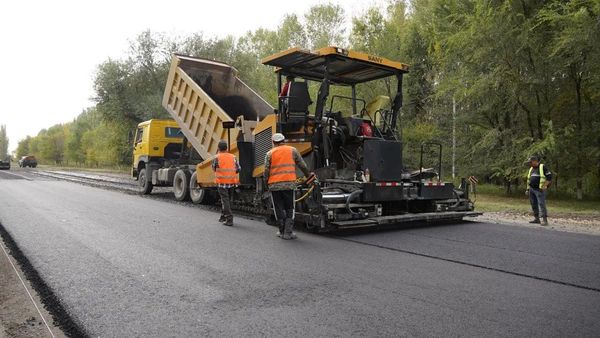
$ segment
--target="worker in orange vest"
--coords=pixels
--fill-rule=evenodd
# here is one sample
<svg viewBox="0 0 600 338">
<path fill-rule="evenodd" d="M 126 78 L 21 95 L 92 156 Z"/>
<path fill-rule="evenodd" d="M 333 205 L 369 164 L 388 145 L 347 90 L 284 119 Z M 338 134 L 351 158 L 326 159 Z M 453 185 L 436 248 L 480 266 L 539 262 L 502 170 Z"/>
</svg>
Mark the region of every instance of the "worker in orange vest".
<svg viewBox="0 0 600 338">
<path fill-rule="evenodd" d="M 222 208 L 222 213 L 219 221 L 228 226 L 233 226 L 233 215 L 231 211 L 231 204 L 232 190 L 239 185 L 239 178 L 240 166 L 236 157 L 232 154 L 228 152 L 228 145 L 226 141 L 222 140 L 218 144 L 218 152 L 214 158 L 212 163 L 212 167 L 215 174 L 215 182 L 218 188 L 218 192 L 221 200 Z"/>
<path fill-rule="evenodd" d="M 294 193 L 296 186 L 296 165 L 303 173 L 307 178 L 311 175 L 301 155 L 296 148 L 289 146 L 283 144 L 285 138 L 283 134 L 277 133 L 272 136 L 273 148 L 266 154 L 264 176 L 269 188 L 276 220 L 279 228 L 277 235 L 283 239 L 297 239 L 297 235 L 293 232 L 294 218 L 295 195 Z"/>
</svg>

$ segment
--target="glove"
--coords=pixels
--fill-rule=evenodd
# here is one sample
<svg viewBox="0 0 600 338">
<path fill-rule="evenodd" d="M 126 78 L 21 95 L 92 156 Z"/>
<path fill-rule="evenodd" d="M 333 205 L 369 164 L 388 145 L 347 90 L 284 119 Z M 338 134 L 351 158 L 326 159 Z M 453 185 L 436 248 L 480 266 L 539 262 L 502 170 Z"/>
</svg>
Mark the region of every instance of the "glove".
<svg viewBox="0 0 600 338">
<path fill-rule="evenodd" d="M 530 191 L 528 188 L 525 192 L 525 195 L 528 196 L 529 196 L 530 192 Z"/>
</svg>

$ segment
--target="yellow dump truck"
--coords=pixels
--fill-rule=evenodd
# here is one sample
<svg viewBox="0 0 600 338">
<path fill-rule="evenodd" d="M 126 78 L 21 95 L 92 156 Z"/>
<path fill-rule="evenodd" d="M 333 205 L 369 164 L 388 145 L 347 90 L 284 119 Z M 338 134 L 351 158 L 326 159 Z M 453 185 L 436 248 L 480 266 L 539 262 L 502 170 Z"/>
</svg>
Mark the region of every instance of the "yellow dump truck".
<svg viewBox="0 0 600 338">
<path fill-rule="evenodd" d="M 198 163 L 205 162 L 202 168 L 210 167 L 210 160 L 216 152 L 218 140 L 229 138 L 236 141 L 232 143 L 231 150 L 237 152 L 238 143 L 242 148 L 251 144 L 241 144 L 244 140 L 251 143 L 251 132 L 259 119 L 273 113 L 274 108 L 237 77 L 237 70 L 224 63 L 181 55 L 174 55 L 169 73 L 163 104 L 173 118 L 172 120 L 151 120 L 140 123 L 137 129 L 133 149 L 132 176 L 138 180 L 140 194 L 150 194 L 155 186 L 172 186 L 175 198 L 179 200 L 191 199 L 195 203 L 211 203 L 217 197 L 209 191 L 199 188 L 196 167 Z M 223 122 L 230 122 L 229 129 L 224 128 Z"/>
<path fill-rule="evenodd" d="M 296 80 L 290 83 L 287 95 L 280 97 L 275 109 L 238 78 L 236 69 L 224 63 L 181 55 L 173 55 L 163 99 L 163 106 L 173 118 L 173 125 L 165 122 L 163 128 L 179 127 L 181 138 L 179 155 L 194 152 L 198 161 L 176 162 L 169 161 L 164 150 L 162 157 L 134 163 L 134 173 L 140 182 L 140 192 L 149 194 L 151 186 L 173 184 L 180 197 L 187 194 L 197 203 L 214 203 L 216 198 L 211 162 L 220 140 L 229 140 L 230 150 L 238 157 L 241 166 L 240 185 L 233 197 L 235 208 L 272 218 L 271 201 L 263 179 L 265 153 L 272 148 L 271 136 L 278 131 L 286 136 L 286 144 L 297 148 L 318 179 L 307 181 L 299 180 L 296 192 L 296 220 L 304 224 L 308 230 L 319 231 L 417 221 L 459 220 L 466 216 L 477 215 L 468 195 L 468 182 L 463 179 L 460 188 L 441 180 L 441 143 L 423 145 L 422 152 L 432 147 L 439 151 L 438 170 L 423 170 L 423 159 L 418 170 L 409 170 L 402 159 L 402 144 L 398 130 L 398 116 L 402 103 L 402 78 L 408 71 L 408 65 L 377 56 L 333 47 L 327 47 L 314 51 L 293 48 L 265 58 L 263 64 L 273 67 L 277 93 L 282 92 L 283 78 L 291 76 Z M 393 99 L 375 95 L 371 103 L 357 96 L 357 88 L 385 78 L 394 84 L 396 91 Z M 149 146 L 153 149 L 167 149 L 169 143 L 163 139 L 162 145 Z M 330 94 L 331 87 L 337 87 L 336 95 Z"/>
</svg>

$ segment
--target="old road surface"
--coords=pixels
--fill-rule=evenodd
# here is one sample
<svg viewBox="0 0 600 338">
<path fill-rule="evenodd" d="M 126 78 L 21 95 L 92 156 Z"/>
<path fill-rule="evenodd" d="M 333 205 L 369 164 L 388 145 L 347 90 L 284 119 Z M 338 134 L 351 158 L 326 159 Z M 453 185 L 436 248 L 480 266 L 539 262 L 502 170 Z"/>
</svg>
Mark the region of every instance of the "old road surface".
<svg viewBox="0 0 600 338">
<path fill-rule="evenodd" d="M 68 318 L 80 333 L 98 337 L 131 336 L 141 337 L 240 336 L 509 336 L 600 337 L 600 236 L 568 233 L 539 228 L 469 222 L 458 224 L 328 236 L 300 233 L 297 241 L 283 241 L 274 236 L 275 229 L 255 220 L 237 217 L 234 228 L 217 224 L 218 213 L 189 204 L 178 204 L 154 197 L 144 198 L 126 192 L 103 189 L 42 176 L 31 171 L 0 172 L 0 221 L 5 232 L 11 237 L 54 296 L 50 301 L 59 302 Z"/>
</svg>

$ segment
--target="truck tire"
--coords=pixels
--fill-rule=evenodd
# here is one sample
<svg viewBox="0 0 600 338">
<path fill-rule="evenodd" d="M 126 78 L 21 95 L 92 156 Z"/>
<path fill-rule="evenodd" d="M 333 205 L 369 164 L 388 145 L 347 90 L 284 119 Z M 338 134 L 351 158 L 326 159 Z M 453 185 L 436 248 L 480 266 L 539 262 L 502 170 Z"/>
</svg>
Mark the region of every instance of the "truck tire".
<svg viewBox="0 0 600 338">
<path fill-rule="evenodd" d="M 214 200 L 208 190 L 202 188 L 198 186 L 197 179 L 197 175 L 195 171 L 191 176 L 189 186 L 190 195 L 191 201 L 195 204 L 210 204 L 214 202 Z"/>
<path fill-rule="evenodd" d="M 145 195 L 151 193 L 153 188 L 153 184 L 147 179 L 147 170 L 144 168 L 140 170 L 138 177 L 138 192 Z"/>
<path fill-rule="evenodd" d="M 184 201 L 190 199 L 190 177 L 191 175 L 189 171 L 180 169 L 175 173 L 173 180 L 173 191 L 175 198 L 179 201 Z"/>
</svg>

